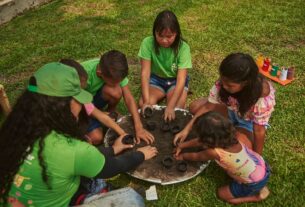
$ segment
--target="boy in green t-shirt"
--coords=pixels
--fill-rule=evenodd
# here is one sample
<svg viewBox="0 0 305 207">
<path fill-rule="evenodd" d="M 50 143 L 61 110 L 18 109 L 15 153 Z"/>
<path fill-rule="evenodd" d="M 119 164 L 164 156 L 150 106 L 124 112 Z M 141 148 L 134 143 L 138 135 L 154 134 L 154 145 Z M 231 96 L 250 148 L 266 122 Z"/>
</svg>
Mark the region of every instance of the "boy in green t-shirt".
<svg viewBox="0 0 305 207">
<path fill-rule="evenodd" d="M 112 112 L 116 110 L 116 107 L 120 100 L 122 96 L 127 107 L 129 111 L 133 118 L 137 143 L 139 143 L 141 139 L 149 143 L 153 143 L 154 139 L 153 135 L 143 128 L 138 111 L 137 110 L 137 105 L 133 96 L 128 86 L 128 65 L 126 57 L 124 54 L 116 50 L 111 50 L 102 55 L 100 59 L 94 59 L 81 63 L 85 69 L 88 75 L 87 85 L 86 90 L 94 95 L 93 104 L 99 109 L 104 109 L 107 105 L 107 111 Z M 98 120 L 92 119 L 88 129 L 90 138 L 97 140 L 102 138 L 102 133 L 99 128 L 101 125 Z"/>
</svg>

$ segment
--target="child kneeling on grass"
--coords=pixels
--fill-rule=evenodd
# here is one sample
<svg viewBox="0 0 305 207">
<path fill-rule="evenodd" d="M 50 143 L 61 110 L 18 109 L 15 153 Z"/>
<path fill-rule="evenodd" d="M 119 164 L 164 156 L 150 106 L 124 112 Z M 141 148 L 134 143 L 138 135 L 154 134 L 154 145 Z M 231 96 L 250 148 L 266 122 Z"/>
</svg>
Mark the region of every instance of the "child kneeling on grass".
<svg viewBox="0 0 305 207">
<path fill-rule="evenodd" d="M 236 139 L 235 133 L 235 129 L 230 121 L 217 112 L 208 112 L 198 118 L 195 123 L 195 129 L 199 137 L 199 138 L 185 142 L 179 143 L 175 153 L 176 159 L 181 160 L 201 161 L 214 160 L 233 178 L 232 184 L 223 186 L 218 189 L 218 194 L 219 198 L 232 204 L 237 204 L 249 202 L 257 202 L 266 199 L 270 193 L 266 185 L 270 174 L 270 170 L 268 165 L 261 156 L 247 147 Z M 195 153 L 181 153 L 182 149 L 190 147 L 202 147 L 208 149 Z"/>
</svg>

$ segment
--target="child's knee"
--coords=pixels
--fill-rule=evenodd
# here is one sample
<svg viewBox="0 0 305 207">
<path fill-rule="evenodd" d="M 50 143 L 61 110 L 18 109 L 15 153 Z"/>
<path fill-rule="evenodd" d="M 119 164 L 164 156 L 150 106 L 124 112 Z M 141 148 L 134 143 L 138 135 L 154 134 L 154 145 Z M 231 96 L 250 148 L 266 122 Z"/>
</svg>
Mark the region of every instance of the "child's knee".
<svg viewBox="0 0 305 207">
<path fill-rule="evenodd" d="M 101 143 L 103 139 L 103 134 L 101 130 L 99 129 L 94 129 L 94 130 L 89 133 L 88 132 L 89 142 L 90 142 L 94 145 L 97 145 Z"/>
</svg>

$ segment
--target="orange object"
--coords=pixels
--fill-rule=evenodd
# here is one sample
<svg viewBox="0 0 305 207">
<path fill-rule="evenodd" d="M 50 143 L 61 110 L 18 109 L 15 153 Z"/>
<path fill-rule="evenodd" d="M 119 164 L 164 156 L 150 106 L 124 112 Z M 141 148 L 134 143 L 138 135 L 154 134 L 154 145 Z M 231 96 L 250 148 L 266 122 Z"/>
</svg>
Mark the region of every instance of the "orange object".
<svg viewBox="0 0 305 207">
<path fill-rule="evenodd" d="M 259 54 L 256 60 L 256 63 L 259 69 L 261 69 L 263 67 L 264 61 L 264 56 L 261 54 Z"/>
<path fill-rule="evenodd" d="M 294 78 L 290 80 L 286 79 L 288 80 L 281 80 L 279 79 L 279 75 L 280 71 L 279 70 L 277 76 L 274 76 L 270 75 L 269 70 L 271 69 L 271 65 L 270 65 L 267 71 L 262 70 L 264 69 L 259 69 L 259 72 L 266 77 L 280 84 L 285 86 L 286 85 L 292 82 L 295 78 Z"/>
</svg>

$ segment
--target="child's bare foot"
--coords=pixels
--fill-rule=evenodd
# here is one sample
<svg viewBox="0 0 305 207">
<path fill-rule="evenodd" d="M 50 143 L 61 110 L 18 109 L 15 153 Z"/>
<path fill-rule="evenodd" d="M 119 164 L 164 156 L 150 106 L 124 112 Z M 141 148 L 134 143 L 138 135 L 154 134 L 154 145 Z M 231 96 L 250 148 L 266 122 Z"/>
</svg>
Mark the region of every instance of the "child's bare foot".
<svg viewBox="0 0 305 207">
<path fill-rule="evenodd" d="M 260 190 L 259 194 L 259 198 L 262 200 L 266 199 L 269 195 L 270 193 L 270 192 L 267 186 L 266 186 Z"/>
</svg>

